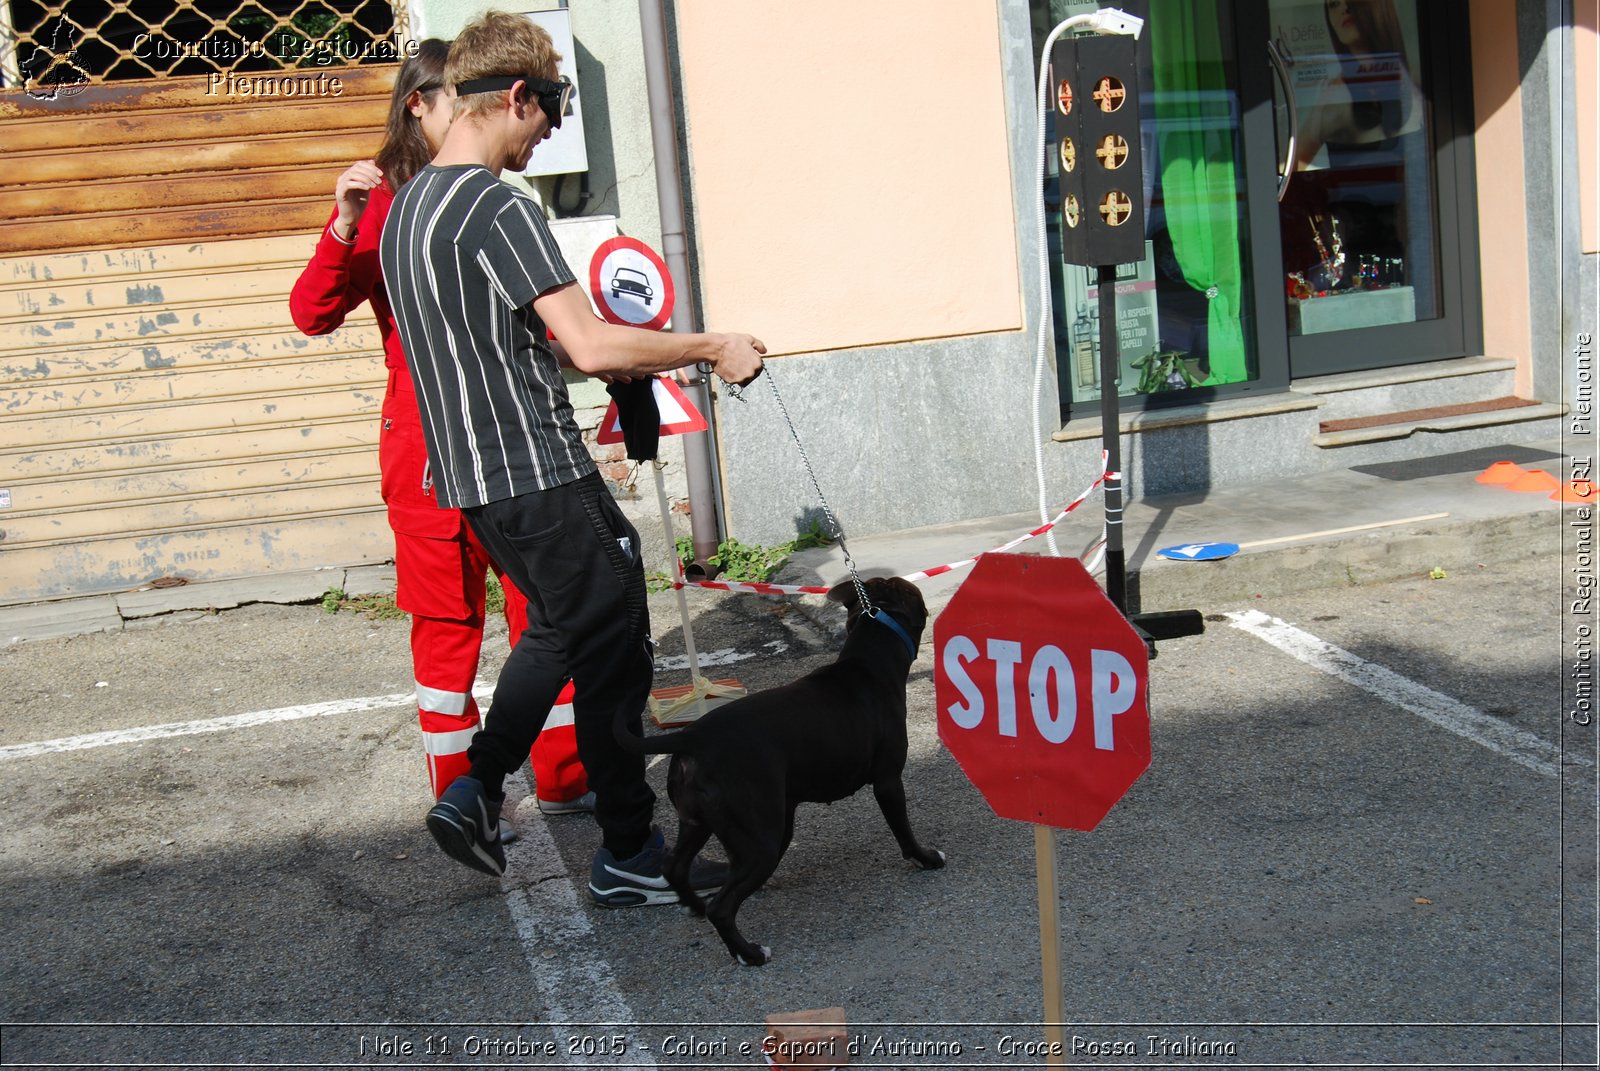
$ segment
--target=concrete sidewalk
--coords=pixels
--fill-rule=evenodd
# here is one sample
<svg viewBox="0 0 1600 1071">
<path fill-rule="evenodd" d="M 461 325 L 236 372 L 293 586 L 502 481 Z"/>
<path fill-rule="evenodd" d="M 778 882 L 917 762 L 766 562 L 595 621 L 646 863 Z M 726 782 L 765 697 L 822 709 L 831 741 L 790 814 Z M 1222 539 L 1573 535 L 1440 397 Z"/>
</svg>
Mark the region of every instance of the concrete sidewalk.
<svg viewBox="0 0 1600 1071">
<path fill-rule="evenodd" d="M 1136 499 L 1126 506 L 1124 534 L 1131 611 L 1220 610 L 1263 595 L 1377 581 L 1559 551 L 1563 505 L 1543 493 L 1518 492 L 1477 482 L 1478 475 L 1493 462 L 1507 459 L 1565 481 L 1571 468 L 1559 441 L 1500 447 L 1345 470 L 1194 495 Z M 902 575 L 966 559 L 1018 537 L 1041 524 L 1037 512 L 851 538 L 845 529 L 850 553 L 862 574 Z M 782 584 L 831 585 L 848 577 L 842 550 L 837 546 L 797 553 L 774 580 Z M 1061 554 L 1083 555 L 1099 537 L 1104 518 L 1102 495 L 1097 491 L 1052 531 Z M 1239 543 L 1239 553 L 1219 561 L 1181 561 L 1159 557 L 1159 549 L 1197 542 Z M 931 609 L 936 614 L 971 570 L 961 569 L 921 582 Z M 1049 553 L 1044 535 L 1017 546 L 1016 552 Z"/>
<path fill-rule="evenodd" d="M 1490 463 L 1504 459 L 1566 479 L 1571 468 L 1559 441 L 1490 448 L 1191 495 L 1132 500 L 1126 506 L 1124 533 L 1131 610 L 1217 609 L 1262 595 L 1381 580 L 1558 551 L 1563 507 L 1546 493 L 1520 493 L 1475 482 Z M 380 566 L 286 574 L 0 608 L 0 643 L 122 629 L 257 602 L 297 603 L 317 600 L 331 586 L 356 594 L 393 591 L 393 568 Z M 976 556 L 1040 526 L 1038 513 L 1022 513 L 851 538 L 844 518 L 849 550 L 862 573 L 904 575 Z M 848 576 L 841 547 L 797 553 L 773 580 L 779 584 L 832 585 Z M 1101 534 L 1104 501 L 1098 490 L 1052 531 L 1061 554 L 1083 555 Z M 1237 542 L 1241 552 L 1221 562 L 1173 561 L 1156 555 L 1163 548 L 1195 542 Z M 921 583 L 935 614 L 969 572 L 963 568 Z M 811 621 L 837 629 L 840 616 L 823 612 L 820 596 L 795 599 Z M 1017 552 L 1048 553 L 1043 535 L 1016 548 Z M 1062 489 L 1064 499 L 1083 489 Z"/>
</svg>

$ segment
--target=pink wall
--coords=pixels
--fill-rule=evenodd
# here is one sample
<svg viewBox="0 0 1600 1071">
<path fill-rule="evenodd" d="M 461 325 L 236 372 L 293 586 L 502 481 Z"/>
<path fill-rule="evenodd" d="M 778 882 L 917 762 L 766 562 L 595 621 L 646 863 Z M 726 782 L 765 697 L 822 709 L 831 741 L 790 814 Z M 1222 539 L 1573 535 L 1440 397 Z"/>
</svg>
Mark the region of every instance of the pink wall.
<svg viewBox="0 0 1600 1071">
<path fill-rule="evenodd" d="M 1531 327 L 1525 205 L 1524 149 L 1515 5 L 1501 0 L 1471 0 L 1471 39 L 1476 121 L 1475 148 L 1485 356 L 1516 359 L 1515 390 L 1520 397 L 1532 396 Z"/>
<path fill-rule="evenodd" d="M 696 0 L 676 7 L 697 241 L 707 329 L 746 330 L 763 338 L 776 355 L 1020 329 L 1023 318 L 996 5 L 968 0 L 820 0 L 774 4 L 732 0 Z"/>
</svg>

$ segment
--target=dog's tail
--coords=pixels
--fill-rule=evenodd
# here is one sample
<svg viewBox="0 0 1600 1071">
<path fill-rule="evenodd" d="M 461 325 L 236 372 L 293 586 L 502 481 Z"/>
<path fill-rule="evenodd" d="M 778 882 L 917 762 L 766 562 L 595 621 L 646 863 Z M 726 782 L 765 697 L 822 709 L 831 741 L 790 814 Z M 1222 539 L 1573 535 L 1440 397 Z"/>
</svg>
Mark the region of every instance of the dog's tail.
<svg viewBox="0 0 1600 1071">
<path fill-rule="evenodd" d="M 645 737 L 634 732 L 627 717 L 620 709 L 613 722 L 613 734 L 618 744 L 626 751 L 635 755 L 680 754 L 688 750 L 693 736 L 687 729 L 650 737 Z"/>
</svg>

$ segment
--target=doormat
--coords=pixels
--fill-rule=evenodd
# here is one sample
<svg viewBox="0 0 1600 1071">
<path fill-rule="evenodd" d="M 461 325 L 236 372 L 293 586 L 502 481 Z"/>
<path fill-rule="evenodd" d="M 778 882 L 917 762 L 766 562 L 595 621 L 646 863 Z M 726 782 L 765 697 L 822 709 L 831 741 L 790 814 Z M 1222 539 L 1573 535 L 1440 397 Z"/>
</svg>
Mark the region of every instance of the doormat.
<svg viewBox="0 0 1600 1071">
<path fill-rule="evenodd" d="M 1407 481 L 1431 476 L 1480 471 L 1496 461 L 1511 461 L 1521 465 L 1561 458 L 1561 454 L 1523 446 L 1505 445 L 1399 461 L 1351 467 L 1353 471 L 1393 481 Z"/>
<path fill-rule="evenodd" d="M 1399 424 L 1415 424 L 1452 417 L 1494 412 L 1538 405 L 1537 401 L 1508 396 L 1484 401 L 1418 409 L 1353 418 L 1324 421 L 1319 424 L 1321 434 L 1329 434 Z"/>
</svg>

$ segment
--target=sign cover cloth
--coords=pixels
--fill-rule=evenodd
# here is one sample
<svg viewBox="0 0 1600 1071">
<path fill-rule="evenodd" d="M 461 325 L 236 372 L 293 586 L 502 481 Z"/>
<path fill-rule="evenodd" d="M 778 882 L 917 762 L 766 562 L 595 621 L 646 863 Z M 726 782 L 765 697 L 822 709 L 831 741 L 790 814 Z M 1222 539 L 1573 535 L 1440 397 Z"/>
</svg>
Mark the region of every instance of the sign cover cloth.
<svg viewBox="0 0 1600 1071">
<path fill-rule="evenodd" d="M 645 378 L 626 385 L 612 384 L 607 387 L 614 397 L 596 433 L 596 444 L 608 445 L 620 442 L 628 442 L 628 457 L 640 460 L 655 458 L 655 443 L 650 443 L 645 454 L 645 436 L 636 426 L 633 439 L 629 438 L 629 425 L 640 425 L 653 418 L 658 435 L 687 434 L 708 430 L 708 423 L 679 386 L 671 378 L 659 376 Z M 622 407 L 623 397 L 613 389 L 618 386 L 633 388 L 626 392 L 633 412 L 625 413 Z M 639 443 L 639 453 L 635 453 L 635 441 Z"/>
</svg>

